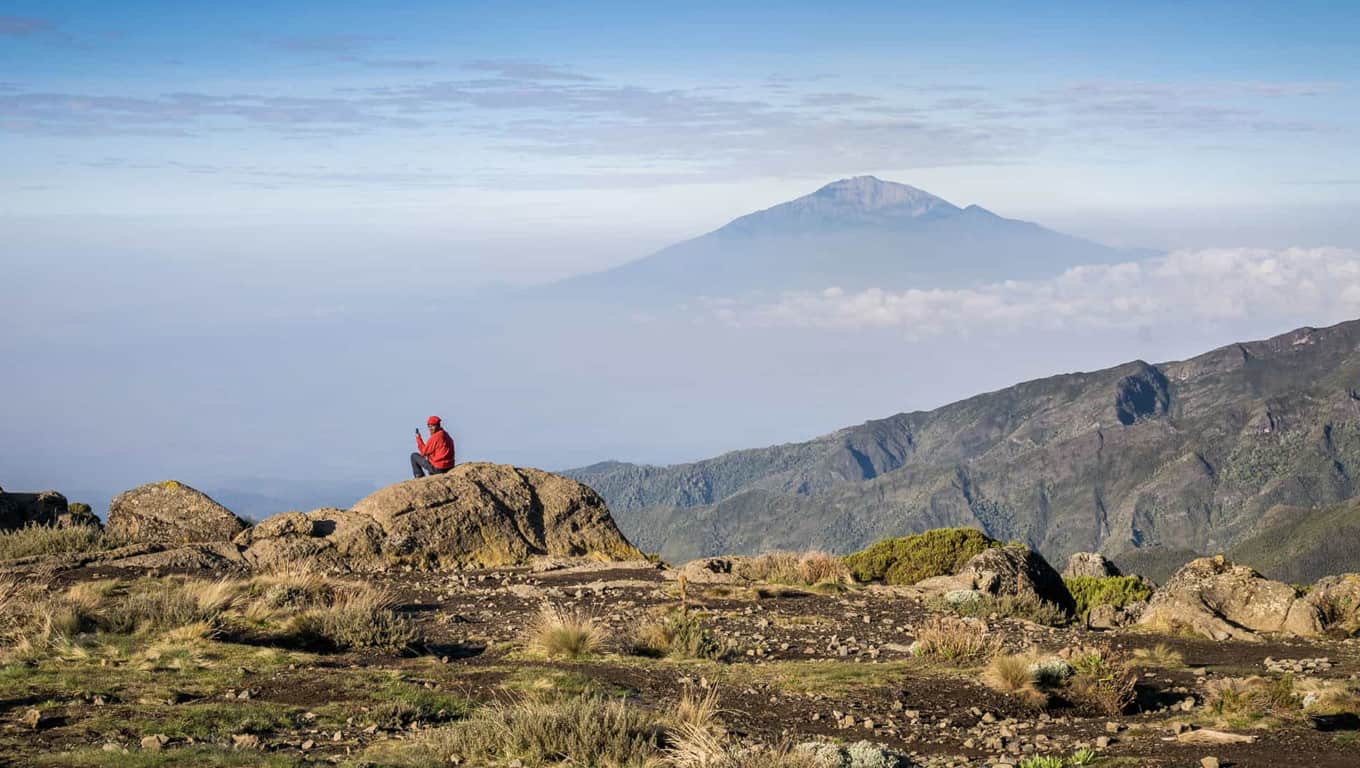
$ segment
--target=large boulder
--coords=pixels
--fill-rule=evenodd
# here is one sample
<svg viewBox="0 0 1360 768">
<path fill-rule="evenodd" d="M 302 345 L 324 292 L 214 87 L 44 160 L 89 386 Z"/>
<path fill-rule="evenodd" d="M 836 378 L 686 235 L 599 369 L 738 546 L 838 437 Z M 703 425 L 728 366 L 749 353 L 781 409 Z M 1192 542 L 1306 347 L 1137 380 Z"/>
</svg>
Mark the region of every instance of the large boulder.
<svg viewBox="0 0 1360 768">
<path fill-rule="evenodd" d="M 490 567 L 522 563 L 539 556 L 596 558 L 602 560 L 640 559 L 642 555 L 621 535 L 600 496 L 579 482 L 538 470 L 485 463 L 461 464 L 447 473 L 390 485 L 357 502 L 351 510 L 324 509 L 306 513 L 292 512 L 269 518 L 235 539 L 248 563 L 259 569 L 305 563 L 344 569 L 365 569 L 388 563 L 404 563 L 428 567 Z"/>
<path fill-rule="evenodd" d="M 1188 631 L 1216 640 L 1258 641 L 1260 631 L 1303 637 L 1315 636 L 1322 631 L 1321 615 L 1316 606 L 1299 596 L 1292 586 L 1267 579 L 1249 567 L 1236 565 L 1220 555 L 1193 560 L 1184 566 L 1154 594 L 1138 622 L 1138 626 L 1155 631 L 1174 633 Z"/>
<path fill-rule="evenodd" d="M 247 527 L 247 523 L 223 506 L 199 491 L 176 481 L 169 480 L 144 485 L 117 495 L 110 504 L 107 522 L 107 532 L 136 543 L 183 543 L 228 542 Z"/>
<path fill-rule="evenodd" d="M 1075 552 L 1069 558 L 1067 564 L 1062 573 L 1062 577 L 1086 577 L 1101 578 L 1121 575 L 1120 569 L 1101 554 L 1093 552 Z"/>
<path fill-rule="evenodd" d="M 99 521 L 85 504 L 69 504 L 63 495 L 55 491 L 47 491 L 32 493 L 12 493 L 0 489 L 0 531 L 16 530 L 31 525 L 65 527 L 80 525 L 99 526 Z"/>
<path fill-rule="evenodd" d="M 1057 572 L 1042 556 L 1026 547 L 1018 545 L 1009 545 L 986 550 L 973 557 L 960 569 L 955 578 L 965 588 L 996 596 L 1008 595 L 1051 603 L 1069 614 L 1075 613 L 1075 601 Z"/>
</svg>

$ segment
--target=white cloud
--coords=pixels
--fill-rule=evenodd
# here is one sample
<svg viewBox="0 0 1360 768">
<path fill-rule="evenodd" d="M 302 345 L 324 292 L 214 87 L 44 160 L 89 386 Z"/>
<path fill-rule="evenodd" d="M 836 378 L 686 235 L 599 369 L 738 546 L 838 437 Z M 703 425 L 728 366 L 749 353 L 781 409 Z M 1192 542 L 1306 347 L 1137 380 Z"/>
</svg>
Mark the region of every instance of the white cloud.
<svg viewBox="0 0 1360 768">
<path fill-rule="evenodd" d="M 1079 266 L 1049 280 L 1003 282 L 970 289 L 927 289 L 896 292 L 873 289 L 851 293 L 834 287 L 818 292 L 789 292 L 774 302 L 755 304 L 732 301 L 710 302 L 706 308 L 710 317 L 737 326 L 842 328 L 900 328 L 914 338 L 987 330 L 1001 330 L 1124 327 L 1191 321 L 1227 321 L 1274 316 L 1331 319 L 1360 316 L 1360 251 L 1340 248 L 1293 248 L 1281 250 L 1232 248 L 1174 252 L 1164 257 L 1113 265 Z"/>
</svg>

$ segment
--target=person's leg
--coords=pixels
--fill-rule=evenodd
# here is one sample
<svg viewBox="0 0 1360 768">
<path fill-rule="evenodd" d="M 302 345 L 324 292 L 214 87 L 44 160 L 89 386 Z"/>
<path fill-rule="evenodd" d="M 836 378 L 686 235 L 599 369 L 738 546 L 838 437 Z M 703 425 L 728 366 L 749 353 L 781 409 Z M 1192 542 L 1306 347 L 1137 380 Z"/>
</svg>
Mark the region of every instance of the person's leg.
<svg viewBox="0 0 1360 768">
<path fill-rule="evenodd" d="M 434 469 L 427 459 L 419 453 L 412 453 L 410 459 L 414 478 L 418 479 L 424 477 L 427 473 L 434 474 Z"/>
</svg>

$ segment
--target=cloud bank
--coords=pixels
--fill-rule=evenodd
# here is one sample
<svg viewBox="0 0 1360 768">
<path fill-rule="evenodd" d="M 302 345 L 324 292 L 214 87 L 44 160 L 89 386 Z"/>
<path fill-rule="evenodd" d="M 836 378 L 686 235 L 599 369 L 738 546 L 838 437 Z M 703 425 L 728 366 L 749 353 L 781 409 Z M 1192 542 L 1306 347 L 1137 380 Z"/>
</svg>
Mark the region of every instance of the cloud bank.
<svg viewBox="0 0 1360 768">
<path fill-rule="evenodd" d="M 772 302 L 708 301 L 707 316 L 733 326 L 828 328 L 832 329 L 899 328 L 912 338 L 999 330 L 1135 327 L 1180 322 L 1215 322 L 1267 317 L 1343 318 L 1360 316 L 1360 251 L 1341 248 L 1293 248 L 1281 250 L 1236 248 L 1181 251 L 1149 260 L 1110 265 L 1076 267 L 1050 280 L 1010 281 L 969 289 L 847 292 L 835 287 L 818 292 L 789 293 Z"/>
</svg>

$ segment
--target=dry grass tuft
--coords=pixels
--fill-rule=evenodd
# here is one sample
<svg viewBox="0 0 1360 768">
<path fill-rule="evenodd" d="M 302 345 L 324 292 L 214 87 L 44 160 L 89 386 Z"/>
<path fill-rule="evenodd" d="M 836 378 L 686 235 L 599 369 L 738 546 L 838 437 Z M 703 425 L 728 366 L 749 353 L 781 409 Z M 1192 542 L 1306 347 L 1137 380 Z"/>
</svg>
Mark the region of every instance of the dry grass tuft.
<svg viewBox="0 0 1360 768">
<path fill-rule="evenodd" d="M 995 656 L 983 672 L 981 678 L 984 684 L 996 691 L 1017 697 L 1028 706 L 1036 708 L 1045 708 L 1048 704 L 1048 696 L 1040 687 L 1034 671 L 1035 659 L 1029 654 Z"/>
<path fill-rule="evenodd" d="M 384 591 L 365 585 L 347 585 L 344 589 L 335 591 L 330 601 L 305 610 L 295 616 L 289 624 L 288 630 L 298 637 L 312 641 L 320 641 L 340 649 L 374 649 L 397 653 L 407 652 L 416 642 L 417 638 L 414 626 L 410 620 L 396 612 L 394 600 Z"/>
<path fill-rule="evenodd" d="M 1137 648 L 1132 653 L 1131 663 L 1136 666 L 1161 669 L 1179 669 L 1185 667 L 1185 661 L 1182 653 L 1173 649 L 1165 643 L 1159 643 L 1150 648 Z"/>
<path fill-rule="evenodd" d="M 690 687 L 686 687 L 673 713 L 673 720 L 679 724 L 689 724 L 706 729 L 718 729 L 719 717 L 721 710 L 718 706 L 718 696 L 716 688 L 711 688 L 701 693 Z"/>
<path fill-rule="evenodd" d="M 587 611 L 550 605 L 545 605 L 530 630 L 529 646 L 531 650 L 550 658 L 562 658 L 576 660 L 588 658 L 599 651 L 603 643 L 603 633 L 594 616 Z"/>
<path fill-rule="evenodd" d="M 106 534 L 94 526 L 55 527 L 31 524 L 20 529 L 0 533 L 0 560 L 6 560 L 37 556 L 45 556 L 103 551 L 123 546 L 126 541 Z"/>
<path fill-rule="evenodd" d="M 646 712 L 629 706 L 623 701 L 588 696 L 562 699 L 526 698 L 513 703 L 485 707 L 467 720 L 450 726 L 425 732 L 417 746 L 424 754 L 400 765 L 450 765 L 455 757 L 475 765 L 498 765 L 517 760 L 529 765 L 623 766 L 640 768 L 655 761 L 661 750 L 663 732 Z"/>
<path fill-rule="evenodd" d="M 655 617 L 641 624 L 633 636 L 629 646 L 631 652 L 635 655 L 657 658 L 698 659 L 718 660 L 727 656 L 730 649 L 707 629 L 699 615 L 678 610 L 661 617 Z"/>
<path fill-rule="evenodd" d="M 998 652 L 1000 645 L 999 641 L 988 633 L 985 625 L 979 621 L 949 617 L 936 617 L 925 627 L 918 632 L 912 647 L 913 654 L 919 657 L 933 657 L 956 664 L 979 663 L 988 660 Z"/>
<path fill-rule="evenodd" d="M 1267 717 L 1285 718 L 1299 715 L 1301 708 L 1301 698 L 1295 690 L 1293 675 L 1286 675 L 1276 678 L 1254 676 L 1245 678 L 1226 678 L 1209 681 L 1206 685 L 1205 710 L 1235 726 L 1245 726 Z"/>
<path fill-rule="evenodd" d="M 812 587 L 825 584 L 846 585 L 852 583 L 849 569 L 841 558 L 819 551 L 810 551 L 801 553 L 777 551 L 756 556 L 737 562 L 737 574 L 745 579 L 783 585 Z"/>
</svg>

